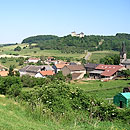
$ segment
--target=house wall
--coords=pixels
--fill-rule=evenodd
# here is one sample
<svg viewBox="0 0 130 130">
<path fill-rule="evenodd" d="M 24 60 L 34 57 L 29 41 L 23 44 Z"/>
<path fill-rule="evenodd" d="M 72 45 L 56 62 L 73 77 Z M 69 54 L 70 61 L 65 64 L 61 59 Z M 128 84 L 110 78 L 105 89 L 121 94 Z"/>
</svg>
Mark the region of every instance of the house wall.
<svg viewBox="0 0 130 130">
<path fill-rule="evenodd" d="M 37 79 L 39 77 L 40 78 L 44 77 L 39 73 L 38 72 L 35 76 Z"/>
<path fill-rule="evenodd" d="M 130 69 L 130 65 L 126 65 L 126 68 L 129 69 Z"/>
<path fill-rule="evenodd" d="M 69 74 L 77 73 L 81 73 L 81 75 L 76 79 L 81 79 L 85 76 L 83 75 L 86 74 L 86 70 L 78 71 L 70 71 L 66 66 L 62 69 L 62 73 L 65 77 L 66 76 Z"/>
<path fill-rule="evenodd" d="M 66 76 L 72 72 L 65 66 L 61 69 L 63 75 Z"/>
<path fill-rule="evenodd" d="M 35 76 L 36 74 L 36 73 L 24 72 L 18 71 L 20 72 L 20 76 L 26 75 Z"/>
<path fill-rule="evenodd" d="M 76 79 L 82 79 L 83 78 L 85 73 L 83 73 Z"/>
<path fill-rule="evenodd" d="M 89 78 L 94 79 L 101 79 L 101 75 L 99 74 L 97 74 L 89 73 Z"/>
<path fill-rule="evenodd" d="M 40 60 L 28 60 L 29 63 L 36 63 Z"/>
<path fill-rule="evenodd" d="M 20 76 L 26 75 L 26 72 L 22 72 L 20 71 L 19 70 Z"/>
<path fill-rule="evenodd" d="M 71 71 L 71 75 L 73 73 L 81 73 L 86 74 L 86 70 L 81 70 L 83 71 Z"/>
</svg>

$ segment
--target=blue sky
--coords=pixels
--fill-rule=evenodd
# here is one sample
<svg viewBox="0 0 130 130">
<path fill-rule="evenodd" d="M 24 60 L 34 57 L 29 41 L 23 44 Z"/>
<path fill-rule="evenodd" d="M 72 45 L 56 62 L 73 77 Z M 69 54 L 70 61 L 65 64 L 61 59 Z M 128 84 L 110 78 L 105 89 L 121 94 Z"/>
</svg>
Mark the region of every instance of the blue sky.
<svg viewBox="0 0 130 130">
<path fill-rule="evenodd" d="M 0 43 L 12 43 L 21 42 L 24 38 L 35 35 L 42 35 L 40 34 L 47 35 L 49 34 L 61 36 L 67 35 L 73 31 L 75 31 L 78 33 L 83 32 L 87 35 L 93 35 L 91 34 L 100 35 L 114 35 L 119 32 L 120 33 L 130 33 L 130 0 L 0 0 Z"/>
</svg>

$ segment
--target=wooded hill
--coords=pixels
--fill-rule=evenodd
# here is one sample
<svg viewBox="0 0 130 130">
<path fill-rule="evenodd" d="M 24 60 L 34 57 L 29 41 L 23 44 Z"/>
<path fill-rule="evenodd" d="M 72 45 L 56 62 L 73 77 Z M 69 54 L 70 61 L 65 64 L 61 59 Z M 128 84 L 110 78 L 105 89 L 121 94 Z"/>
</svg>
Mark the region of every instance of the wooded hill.
<svg viewBox="0 0 130 130">
<path fill-rule="evenodd" d="M 120 51 L 121 46 L 122 42 L 125 42 L 126 46 L 127 53 L 128 52 L 130 51 L 130 34 L 122 33 L 118 33 L 114 36 L 108 36 L 94 35 L 90 35 L 86 36 L 86 34 L 83 38 L 75 37 L 70 36 L 72 35 L 63 36 L 65 37 L 60 37 L 52 35 L 41 35 L 29 37 L 23 40 L 22 43 L 28 43 L 30 44 L 35 43 L 37 44 L 36 47 L 40 47 L 41 50 L 48 49 L 61 50 L 61 52 L 68 53 L 82 53 L 86 50 L 90 51 L 105 50 L 111 50 Z"/>
</svg>

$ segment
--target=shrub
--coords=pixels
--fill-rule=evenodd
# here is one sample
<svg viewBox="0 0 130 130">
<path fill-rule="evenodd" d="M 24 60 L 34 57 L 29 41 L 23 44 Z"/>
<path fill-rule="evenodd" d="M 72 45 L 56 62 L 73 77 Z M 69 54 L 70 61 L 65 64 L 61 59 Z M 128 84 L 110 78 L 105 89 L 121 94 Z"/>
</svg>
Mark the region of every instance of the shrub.
<svg viewBox="0 0 130 130">
<path fill-rule="evenodd" d="M 21 91 L 22 85 L 20 84 L 13 84 L 8 88 L 7 93 L 8 95 L 12 97 L 16 97 L 19 96 L 19 95 Z"/>
<path fill-rule="evenodd" d="M 21 51 L 21 47 L 19 46 L 18 46 L 13 50 L 16 51 Z"/>
</svg>

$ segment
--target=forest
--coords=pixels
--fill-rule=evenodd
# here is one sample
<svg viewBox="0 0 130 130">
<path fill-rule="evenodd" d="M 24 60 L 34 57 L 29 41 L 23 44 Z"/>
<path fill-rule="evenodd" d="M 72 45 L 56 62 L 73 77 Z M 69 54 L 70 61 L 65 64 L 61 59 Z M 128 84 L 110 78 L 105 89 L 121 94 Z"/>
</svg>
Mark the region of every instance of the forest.
<svg viewBox="0 0 130 130">
<path fill-rule="evenodd" d="M 129 51 L 130 53 L 130 34 L 122 33 L 118 33 L 114 36 L 110 36 L 94 35 L 86 35 L 82 38 L 76 37 L 72 37 L 71 35 L 63 36 L 65 37 L 60 37 L 52 35 L 41 35 L 29 37 L 23 40 L 22 43 L 28 43 L 31 45 L 32 43 L 36 43 L 36 45 L 32 47 L 38 47 L 42 50 L 61 50 L 61 52 L 66 53 L 83 53 L 86 51 L 96 51 L 109 50 L 120 51 L 122 42 L 125 42 L 128 57 L 130 56 Z"/>
</svg>

